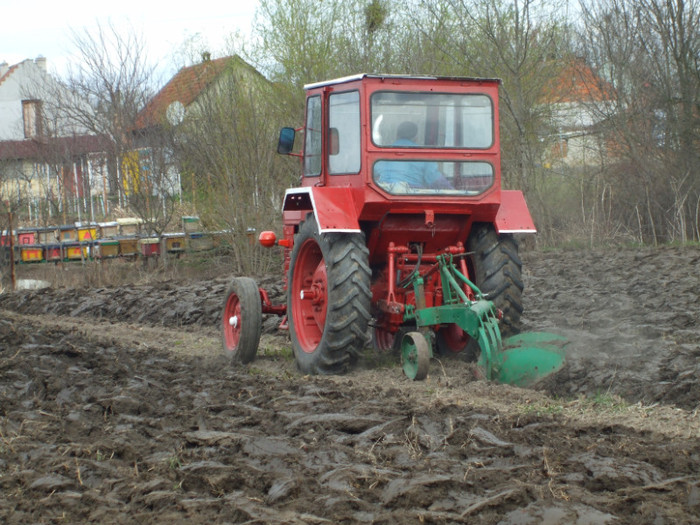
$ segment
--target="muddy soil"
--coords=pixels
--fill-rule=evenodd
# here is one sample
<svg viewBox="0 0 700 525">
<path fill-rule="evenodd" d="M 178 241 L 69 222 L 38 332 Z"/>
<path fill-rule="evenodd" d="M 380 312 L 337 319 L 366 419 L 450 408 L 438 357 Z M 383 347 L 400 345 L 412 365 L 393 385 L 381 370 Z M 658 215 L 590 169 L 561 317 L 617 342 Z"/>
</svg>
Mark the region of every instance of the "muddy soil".
<svg viewBox="0 0 700 525">
<path fill-rule="evenodd" d="M 135 286 L 28 291 L 0 295 L 0 523 L 502 523 L 506 524 L 633 523 L 700 523 L 700 300 L 700 249 L 695 247 L 609 251 L 525 253 L 525 329 L 555 331 L 570 338 L 565 369 L 530 390 L 477 381 L 473 364 L 454 358 L 433 361 L 427 381 L 413 383 L 404 377 L 396 358 L 367 353 L 355 370 L 343 377 L 305 377 L 296 370 L 286 338 L 275 334 L 276 318 L 267 319 L 258 359 L 244 367 L 232 367 L 220 353 L 217 319 L 227 280 L 171 281 Z M 283 293 L 275 277 L 263 281 L 275 299 Z"/>
</svg>

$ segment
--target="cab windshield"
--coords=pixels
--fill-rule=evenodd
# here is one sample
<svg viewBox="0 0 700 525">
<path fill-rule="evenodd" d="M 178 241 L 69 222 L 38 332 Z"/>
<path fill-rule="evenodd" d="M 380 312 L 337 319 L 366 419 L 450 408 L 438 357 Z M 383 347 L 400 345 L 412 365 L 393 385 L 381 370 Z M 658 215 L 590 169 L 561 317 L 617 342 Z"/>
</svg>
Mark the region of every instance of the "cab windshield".
<svg viewBox="0 0 700 525">
<path fill-rule="evenodd" d="M 451 161 L 437 162 L 426 160 L 380 160 L 374 163 L 373 172 L 373 177 L 378 186 L 389 193 L 399 195 L 440 194 L 458 196 L 472 196 L 482 193 L 492 186 L 494 179 L 494 170 L 491 163 L 476 161 Z"/>
<path fill-rule="evenodd" d="M 458 148 L 485 149 L 491 147 L 494 141 L 493 124 L 493 106 L 489 96 L 482 94 L 465 94 L 390 92 L 375 92 L 371 98 L 372 139 L 374 144 L 380 147 L 403 148 Z"/>
</svg>

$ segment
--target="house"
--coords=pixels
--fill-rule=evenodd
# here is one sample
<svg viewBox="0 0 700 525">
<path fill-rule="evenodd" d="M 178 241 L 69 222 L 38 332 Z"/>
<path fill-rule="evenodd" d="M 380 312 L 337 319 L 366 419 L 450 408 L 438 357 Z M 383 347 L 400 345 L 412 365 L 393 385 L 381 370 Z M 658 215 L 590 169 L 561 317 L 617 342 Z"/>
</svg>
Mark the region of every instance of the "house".
<svg viewBox="0 0 700 525">
<path fill-rule="evenodd" d="M 137 188 L 146 185 L 152 188 L 159 187 L 171 187 L 181 191 L 181 176 L 173 162 L 167 166 L 167 160 L 173 157 L 166 151 L 173 148 L 172 131 L 187 119 L 197 117 L 206 101 L 220 92 L 225 82 L 231 81 L 254 85 L 267 84 L 267 80 L 253 67 L 237 56 L 229 56 L 211 60 L 209 53 L 203 53 L 202 62 L 180 69 L 146 105 L 137 116 L 133 131 L 137 148 L 122 163 L 123 172 L 130 188 Z M 144 180 L 147 175 L 156 180 L 152 181 Z"/>
<path fill-rule="evenodd" d="M 541 101 L 547 106 L 550 117 L 550 134 L 546 139 L 550 145 L 546 166 L 551 167 L 558 164 L 574 167 L 582 167 L 599 164 L 605 155 L 605 140 L 599 129 L 606 112 L 600 109 L 607 107 L 607 101 L 611 100 L 612 87 L 580 58 L 574 58 L 564 65 L 557 76 L 548 83 Z"/>
<path fill-rule="evenodd" d="M 229 56 L 211 60 L 209 53 L 203 53 L 203 59 L 200 63 L 180 69 L 172 79 L 153 97 L 139 114 L 136 120 L 136 129 L 141 132 L 168 125 L 177 125 L 184 119 L 186 114 L 195 110 L 202 97 L 210 88 L 214 88 L 224 80 L 233 75 L 244 82 L 251 79 L 267 81 L 257 70 L 238 56 Z"/>
<path fill-rule="evenodd" d="M 110 150 L 110 142 L 104 137 L 93 135 L 61 113 L 59 100 L 69 95 L 59 82 L 47 72 L 47 58 L 39 57 L 11 65 L 0 63 L 0 199 L 12 205 L 20 214 L 20 218 L 34 222 L 59 214 L 79 217 L 89 211 L 93 195 L 99 195 L 104 191 L 106 166 L 105 153 Z"/>
</svg>

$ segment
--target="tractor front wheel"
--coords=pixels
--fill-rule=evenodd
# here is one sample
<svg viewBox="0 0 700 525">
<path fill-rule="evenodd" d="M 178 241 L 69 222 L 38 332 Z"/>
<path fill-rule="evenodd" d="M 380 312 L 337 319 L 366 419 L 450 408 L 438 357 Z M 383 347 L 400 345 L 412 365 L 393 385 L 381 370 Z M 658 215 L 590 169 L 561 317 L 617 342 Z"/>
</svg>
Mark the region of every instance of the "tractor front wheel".
<svg viewBox="0 0 700 525">
<path fill-rule="evenodd" d="M 226 355 L 230 356 L 233 362 L 248 363 L 254 360 L 256 355 L 261 333 L 262 317 L 261 308 L 261 301 L 258 287 L 254 279 L 246 277 L 237 277 L 232 280 L 227 290 L 224 302 L 221 325 L 223 349 Z"/>
<path fill-rule="evenodd" d="M 368 253 L 363 234 L 345 233 L 320 234 L 314 216 L 310 214 L 300 226 L 294 240 L 289 271 L 287 308 L 291 341 L 298 367 L 302 372 L 310 374 L 343 374 L 356 359 L 366 343 L 366 335 L 370 314 L 370 272 L 368 262 Z"/>
</svg>

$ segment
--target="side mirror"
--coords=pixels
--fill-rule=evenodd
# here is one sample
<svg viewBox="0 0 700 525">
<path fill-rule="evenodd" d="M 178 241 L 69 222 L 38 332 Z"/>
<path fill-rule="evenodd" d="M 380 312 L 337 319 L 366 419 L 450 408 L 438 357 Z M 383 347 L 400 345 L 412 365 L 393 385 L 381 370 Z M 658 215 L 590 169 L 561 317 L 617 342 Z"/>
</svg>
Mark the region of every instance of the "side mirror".
<svg viewBox="0 0 700 525">
<path fill-rule="evenodd" d="M 281 154 L 290 154 L 293 149 L 295 138 L 295 129 L 290 127 L 285 127 L 280 130 L 279 140 L 278 143 L 277 152 Z"/>
</svg>

